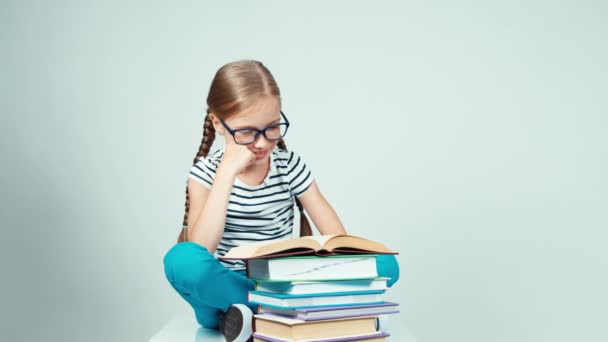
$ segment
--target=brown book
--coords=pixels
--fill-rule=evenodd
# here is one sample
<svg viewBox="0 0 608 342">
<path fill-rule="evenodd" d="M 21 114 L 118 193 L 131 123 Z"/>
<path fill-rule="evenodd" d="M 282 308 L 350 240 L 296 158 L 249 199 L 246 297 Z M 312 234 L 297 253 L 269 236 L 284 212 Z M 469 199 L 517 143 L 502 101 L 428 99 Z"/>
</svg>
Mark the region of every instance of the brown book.
<svg viewBox="0 0 608 342">
<path fill-rule="evenodd" d="M 256 314 L 254 317 L 254 329 L 257 334 L 283 340 L 318 340 L 342 337 L 351 337 L 378 333 L 376 325 L 377 316 L 368 316 L 352 318 L 334 319 L 318 321 L 306 321 L 268 314 Z"/>
<path fill-rule="evenodd" d="M 242 260 L 262 258 L 270 258 L 300 255 L 313 255 L 324 256 L 340 254 L 399 254 L 392 251 L 382 243 L 356 236 L 342 234 L 344 235 L 329 235 L 309 236 L 297 238 L 256 242 L 232 248 L 229 252 L 218 259 L 238 259 Z"/>
</svg>

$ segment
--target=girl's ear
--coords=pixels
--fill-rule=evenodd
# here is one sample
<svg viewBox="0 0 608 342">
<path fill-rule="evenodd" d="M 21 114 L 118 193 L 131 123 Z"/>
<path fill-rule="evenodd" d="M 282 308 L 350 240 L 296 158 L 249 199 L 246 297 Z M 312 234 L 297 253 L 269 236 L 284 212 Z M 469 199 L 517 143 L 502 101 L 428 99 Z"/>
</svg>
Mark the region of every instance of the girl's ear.
<svg viewBox="0 0 608 342">
<path fill-rule="evenodd" d="M 210 113 L 208 114 L 211 119 L 213 125 L 216 133 L 217 133 L 220 135 L 224 135 L 224 128 L 220 121 L 219 120 L 214 114 Z"/>
</svg>

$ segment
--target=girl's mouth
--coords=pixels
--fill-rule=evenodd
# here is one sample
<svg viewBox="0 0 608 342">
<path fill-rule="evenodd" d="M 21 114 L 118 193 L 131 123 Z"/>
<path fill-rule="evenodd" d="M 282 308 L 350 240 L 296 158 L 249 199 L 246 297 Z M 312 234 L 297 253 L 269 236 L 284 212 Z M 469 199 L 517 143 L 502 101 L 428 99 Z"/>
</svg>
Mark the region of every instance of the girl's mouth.
<svg viewBox="0 0 608 342">
<path fill-rule="evenodd" d="M 264 151 L 260 152 L 254 152 L 256 157 L 256 161 L 257 160 L 261 159 L 265 157 L 268 151 Z"/>
</svg>

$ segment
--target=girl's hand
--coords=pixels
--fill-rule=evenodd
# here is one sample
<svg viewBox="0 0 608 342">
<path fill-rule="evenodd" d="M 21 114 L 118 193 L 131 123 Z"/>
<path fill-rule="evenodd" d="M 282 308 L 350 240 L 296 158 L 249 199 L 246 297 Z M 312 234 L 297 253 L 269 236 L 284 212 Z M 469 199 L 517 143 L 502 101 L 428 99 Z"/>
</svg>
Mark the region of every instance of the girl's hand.
<svg viewBox="0 0 608 342">
<path fill-rule="evenodd" d="M 255 153 L 251 152 L 245 145 L 233 144 L 226 144 L 224 154 L 220 163 L 220 167 L 225 168 L 231 172 L 235 175 L 239 174 L 247 167 L 252 164 L 255 160 Z"/>
</svg>

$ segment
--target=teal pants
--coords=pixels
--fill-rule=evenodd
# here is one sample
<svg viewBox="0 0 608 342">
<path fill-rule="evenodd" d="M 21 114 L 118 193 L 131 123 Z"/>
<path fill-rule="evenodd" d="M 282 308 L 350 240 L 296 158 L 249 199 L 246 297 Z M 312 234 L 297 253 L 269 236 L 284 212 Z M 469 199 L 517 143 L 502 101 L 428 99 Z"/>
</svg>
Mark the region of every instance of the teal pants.
<svg viewBox="0 0 608 342">
<path fill-rule="evenodd" d="M 217 328 L 219 310 L 225 311 L 233 304 L 239 303 L 248 305 L 255 314 L 258 306 L 247 301 L 248 291 L 254 290 L 254 282 L 246 277 L 245 271 L 234 271 L 229 269 L 222 264 L 203 246 L 189 241 L 177 243 L 165 255 L 163 260 L 165 275 L 171 285 L 185 301 L 189 303 L 194 310 L 197 322 L 203 327 L 213 329 Z M 377 259 L 377 269 L 380 276 L 392 278 L 388 281 L 389 288 L 399 279 L 399 269 L 397 261 L 394 255 L 379 255 Z"/>
</svg>

